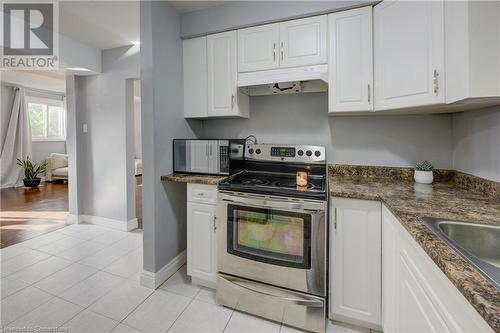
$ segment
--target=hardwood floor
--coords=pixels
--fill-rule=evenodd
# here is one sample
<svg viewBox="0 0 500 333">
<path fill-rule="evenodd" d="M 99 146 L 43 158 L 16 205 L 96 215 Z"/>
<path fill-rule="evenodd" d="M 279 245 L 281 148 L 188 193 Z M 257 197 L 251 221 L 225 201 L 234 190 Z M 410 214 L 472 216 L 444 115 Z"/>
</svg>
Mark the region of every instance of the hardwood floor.
<svg viewBox="0 0 500 333">
<path fill-rule="evenodd" d="M 38 188 L 32 189 L 23 187 L 15 188 L 0 189 L 0 249 L 9 246 L 57 229 L 65 226 L 68 213 L 68 183 L 42 183 Z M 142 176 L 136 176 L 136 216 L 138 220 L 139 229 L 142 229 Z"/>
<path fill-rule="evenodd" d="M 37 188 L 32 189 L 23 187 L 15 188 L 0 189 L 0 248 L 15 244 L 42 234 L 65 226 L 68 213 L 68 185 L 63 183 L 43 183 Z"/>
</svg>

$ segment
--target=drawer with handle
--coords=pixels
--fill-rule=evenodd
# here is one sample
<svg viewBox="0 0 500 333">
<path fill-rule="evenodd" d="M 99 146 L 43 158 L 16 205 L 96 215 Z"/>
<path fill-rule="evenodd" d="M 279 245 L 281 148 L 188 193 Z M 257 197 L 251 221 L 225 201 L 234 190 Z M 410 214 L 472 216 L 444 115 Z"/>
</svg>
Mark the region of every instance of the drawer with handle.
<svg viewBox="0 0 500 333">
<path fill-rule="evenodd" d="M 217 200 L 217 185 L 193 184 L 187 184 L 187 201 L 192 202 L 212 204 L 216 204 Z"/>
</svg>

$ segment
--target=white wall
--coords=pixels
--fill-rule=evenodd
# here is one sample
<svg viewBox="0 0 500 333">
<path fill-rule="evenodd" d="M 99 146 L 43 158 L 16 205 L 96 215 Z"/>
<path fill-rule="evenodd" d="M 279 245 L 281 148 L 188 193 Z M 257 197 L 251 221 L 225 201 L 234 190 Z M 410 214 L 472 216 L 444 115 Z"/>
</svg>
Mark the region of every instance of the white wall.
<svg viewBox="0 0 500 333">
<path fill-rule="evenodd" d="M 366 5 L 376 1 L 335 1 L 230 1 L 223 5 L 215 6 L 202 10 L 183 13 L 181 23 L 181 37 L 184 38 L 248 26 L 267 23 L 313 15 L 318 15 L 335 11 Z"/>
<path fill-rule="evenodd" d="M 451 115 L 351 116 L 327 117 L 327 93 L 310 93 L 305 94 L 251 97 L 250 105 L 251 110 L 250 119 L 241 119 L 207 120 L 203 122 L 204 135 L 210 138 L 243 137 L 251 134 L 256 135 L 261 143 L 306 143 L 326 146 L 328 163 L 391 166 L 413 166 L 416 162 L 427 159 L 440 168 L 452 168 Z"/>
<path fill-rule="evenodd" d="M 32 157 L 35 162 L 39 162 L 46 159 L 52 153 L 57 153 L 66 154 L 66 141 L 32 141 Z"/>
<path fill-rule="evenodd" d="M 496 107 L 480 110 L 470 111 L 463 113 L 454 114 L 452 122 L 453 126 L 453 165 L 454 169 L 488 179 L 496 181 L 500 181 L 500 107 Z"/>
<path fill-rule="evenodd" d="M 77 123 L 77 140 L 80 147 L 78 161 L 79 188 L 78 194 L 81 206 L 80 214 L 102 217 L 119 221 L 125 223 L 135 217 L 135 206 L 128 204 L 129 197 L 135 195 L 130 185 L 133 181 L 133 173 L 129 173 L 129 166 L 132 160 L 128 160 L 127 149 L 134 149 L 127 145 L 128 126 L 133 124 L 128 122 L 127 107 L 126 102 L 127 96 L 126 81 L 140 76 L 140 61 L 139 46 L 131 46 L 112 49 L 103 51 L 102 64 L 102 73 L 98 75 L 79 77 L 76 86 L 76 111 L 88 127 L 88 133 L 83 133 L 81 125 Z"/>
<path fill-rule="evenodd" d="M 31 88 L 47 90 L 57 92 L 64 93 L 66 88 L 64 78 L 60 78 L 48 77 L 49 76 L 35 74 L 31 72 L 15 71 L 11 71 L 7 70 L 5 71 L 1 71 L 0 76 L 2 82 L 15 84 Z"/>
</svg>

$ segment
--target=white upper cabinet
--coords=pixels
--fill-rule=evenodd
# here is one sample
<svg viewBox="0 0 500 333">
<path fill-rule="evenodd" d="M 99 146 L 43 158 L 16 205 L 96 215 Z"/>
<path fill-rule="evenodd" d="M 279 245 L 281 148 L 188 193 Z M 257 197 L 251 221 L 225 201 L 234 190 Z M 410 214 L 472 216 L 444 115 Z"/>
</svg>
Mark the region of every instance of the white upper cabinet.
<svg viewBox="0 0 500 333">
<path fill-rule="evenodd" d="M 207 95 L 208 91 L 207 82 L 207 37 L 200 37 L 183 41 L 183 66 L 184 88 L 184 118 L 192 118 L 207 117 L 208 104 L 207 103 Z"/>
<path fill-rule="evenodd" d="M 500 104 L 500 3 L 496 1 L 444 1 L 384 1 L 374 7 L 374 67 L 375 111 L 407 108 L 411 111 L 452 112 L 474 109 Z"/>
<path fill-rule="evenodd" d="M 236 66 L 237 62 L 237 32 L 235 31 L 221 33 L 207 36 L 207 43 L 208 81 L 208 117 L 248 117 L 249 109 L 249 98 L 238 90 L 237 85 L 237 70 Z"/>
<path fill-rule="evenodd" d="M 327 62 L 327 15 L 319 16 L 296 20 L 289 21 L 280 23 L 280 67 L 293 67 L 311 65 L 322 64 Z"/>
<path fill-rule="evenodd" d="M 373 111 L 373 100 L 372 96 L 373 82 L 373 57 L 372 34 L 372 6 L 339 12 L 328 15 L 329 49 L 329 113 L 342 112 Z"/>
<path fill-rule="evenodd" d="M 305 66 L 327 63 L 327 15 L 313 17 L 259 26 L 238 30 L 238 72 L 245 72 L 265 70 L 279 68 Z"/>
<path fill-rule="evenodd" d="M 279 24 L 272 24 L 259 26 L 238 30 L 238 72 L 244 72 L 262 70 L 273 69 L 279 67 Z"/>
<path fill-rule="evenodd" d="M 444 79 L 444 28 L 443 1 L 385 1 L 374 7 L 374 48 L 375 76 L 375 108 L 379 110 L 410 107 L 445 103 L 445 96 L 443 87 Z"/>
<path fill-rule="evenodd" d="M 451 103 L 470 98 L 485 102 L 491 101 L 492 97 L 498 102 L 500 94 L 500 3 L 496 1 L 446 1 L 445 6 L 445 33 L 446 75 L 445 79 L 446 85 L 446 102 Z"/>
</svg>

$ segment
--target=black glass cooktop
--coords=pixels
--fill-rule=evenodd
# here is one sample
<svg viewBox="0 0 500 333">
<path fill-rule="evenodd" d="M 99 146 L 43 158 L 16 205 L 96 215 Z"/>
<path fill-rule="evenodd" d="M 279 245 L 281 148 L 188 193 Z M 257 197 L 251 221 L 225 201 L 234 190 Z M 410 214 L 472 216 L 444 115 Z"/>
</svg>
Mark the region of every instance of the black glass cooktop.
<svg viewBox="0 0 500 333">
<path fill-rule="evenodd" d="M 246 192 L 287 196 L 302 197 L 321 199 L 326 199 L 326 176 L 320 175 L 308 175 L 308 186 L 297 186 L 296 181 L 296 174 L 284 173 L 270 173 L 254 171 L 244 171 L 231 177 L 219 184 L 219 189 Z"/>
</svg>

